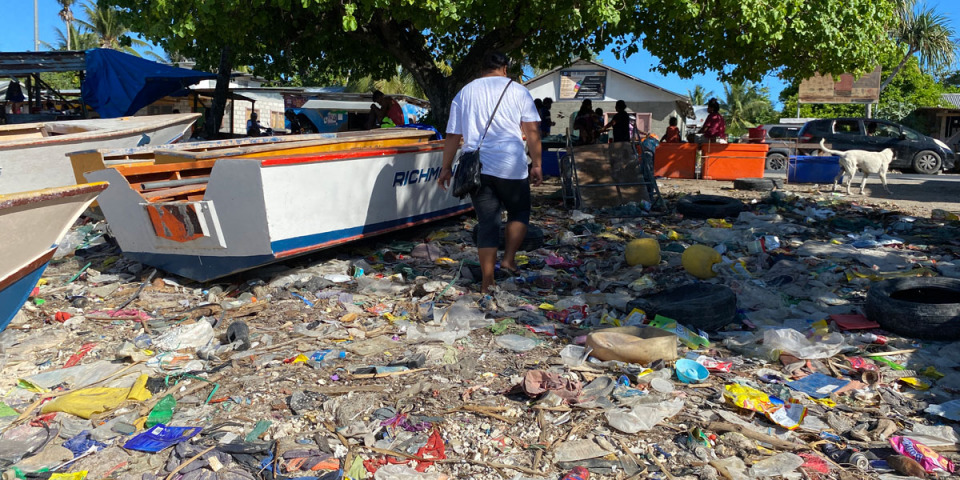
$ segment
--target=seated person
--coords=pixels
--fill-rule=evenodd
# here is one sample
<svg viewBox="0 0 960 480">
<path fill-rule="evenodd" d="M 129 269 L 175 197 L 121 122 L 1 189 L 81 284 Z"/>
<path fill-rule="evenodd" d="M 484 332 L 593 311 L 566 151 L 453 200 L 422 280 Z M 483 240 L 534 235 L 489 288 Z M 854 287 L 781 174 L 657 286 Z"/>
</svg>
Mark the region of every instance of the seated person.
<svg viewBox="0 0 960 480">
<path fill-rule="evenodd" d="M 258 114 L 254 111 L 247 122 L 246 127 L 247 135 L 251 137 L 257 137 L 262 135 L 262 130 L 263 128 L 258 121 Z"/>
<path fill-rule="evenodd" d="M 678 121 L 676 117 L 671 117 L 669 121 L 669 125 L 662 139 L 662 143 L 681 143 L 682 141 L 680 133 L 680 129 L 678 127 Z"/>
</svg>

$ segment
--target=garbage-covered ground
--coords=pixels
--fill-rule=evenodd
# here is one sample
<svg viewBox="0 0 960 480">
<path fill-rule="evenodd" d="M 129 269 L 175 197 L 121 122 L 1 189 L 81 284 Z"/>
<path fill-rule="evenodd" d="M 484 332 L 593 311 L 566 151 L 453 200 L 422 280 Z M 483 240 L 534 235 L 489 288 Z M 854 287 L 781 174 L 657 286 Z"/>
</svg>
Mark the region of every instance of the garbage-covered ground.
<svg viewBox="0 0 960 480">
<path fill-rule="evenodd" d="M 939 326 L 897 311 L 897 294 L 868 302 L 867 291 L 895 278 L 960 277 L 960 221 L 940 209 L 931 218 L 852 203 L 857 199 L 810 192 L 723 192 L 745 199 L 743 212 L 725 218 L 694 219 L 677 213 L 679 187 L 667 186 L 667 211 L 652 215 L 636 206 L 572 211 L 562 208 L 557 195 L 539 195 L 533 221 L 544 236 L 531 235 L 518 276 L 503 275 L 493 298 L 479 296 L 469 217 L 423 227 L 202 285 L 123 259 L 103 223 L 89 222 L 73 229 L 31 300 L 1 336 L 0 463 L 7 478 L 88 478 L 146 479 L 372 478 L 381 480 L 530 478 L 841 479 L 951 476 L 957 460 L 960 380 L 957 320 Z M 960 299 L 949 285 L 903 298 L 947 317 Z M 616 325 L 627 329 L 592 333 Z"/>
</svg>

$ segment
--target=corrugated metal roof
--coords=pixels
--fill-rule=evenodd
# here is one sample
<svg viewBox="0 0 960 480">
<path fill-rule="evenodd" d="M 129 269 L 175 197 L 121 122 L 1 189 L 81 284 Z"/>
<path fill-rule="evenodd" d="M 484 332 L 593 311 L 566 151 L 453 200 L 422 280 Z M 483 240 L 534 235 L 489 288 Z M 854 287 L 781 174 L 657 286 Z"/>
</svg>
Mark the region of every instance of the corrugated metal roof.
<svg viewBox="0 0 960 480">
<path fill-rule="evenodd" d="M 955 108 L 960 108 L 960 93 L 948 93 L 946 94 L 942 94 L 941 97 L 944 102 Z"/>
<path fill-rule="evenodd" d="M 85 51 L 48 51 L 46 52 L 0 52 L 0 76 L 25 76 L 32 73 L 45 72 L 56 72 L 79 71 L 85 70 Z"/>
</svg>

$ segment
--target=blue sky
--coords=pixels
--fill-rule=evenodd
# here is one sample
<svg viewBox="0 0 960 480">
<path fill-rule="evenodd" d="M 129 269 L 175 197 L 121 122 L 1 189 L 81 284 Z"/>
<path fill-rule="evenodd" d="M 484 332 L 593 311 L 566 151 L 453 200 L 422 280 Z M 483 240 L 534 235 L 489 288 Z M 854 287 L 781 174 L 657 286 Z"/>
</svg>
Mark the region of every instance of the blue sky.
<svg viewBox="0 0 960 480">
<path fill-rule="evenodd" d="M 688 79 L 683 79 L 675 75 L 661 75 L 650 70 L 659 62 L 654 58 L 642 51 L 624 62 L 615 59 L 610 52 L 604 52 L 599 56 L 605 64 L 678 93 L 685 94 L 698 83 L 718 95 L 722 95 L 723 87 L 715 75 L 703 75 Z M 4 27 L 7 33 L 0 35 L 0 51 L 24 51 L 33 49 L 33 0 L 4 0 L 7 17 L 17 20 L 7 22 Z M 59 7 L 55 0 L 38 0 L 39 12 L 39 39 L 52 44 L 56 38 L 55 29 L 63 26 L 58 16 Z M 960 0 L 927 0 L 927 4 L 933 7 L 948 17 L 957 32 L 960 33 Z M 770 76 L 761 83 L 770 89 L 772 99 L 776 102 L 785 84 L 776 77 Z M 79 15 L 80 6 L 74 7 L 75 15 Z"/>
</svg>

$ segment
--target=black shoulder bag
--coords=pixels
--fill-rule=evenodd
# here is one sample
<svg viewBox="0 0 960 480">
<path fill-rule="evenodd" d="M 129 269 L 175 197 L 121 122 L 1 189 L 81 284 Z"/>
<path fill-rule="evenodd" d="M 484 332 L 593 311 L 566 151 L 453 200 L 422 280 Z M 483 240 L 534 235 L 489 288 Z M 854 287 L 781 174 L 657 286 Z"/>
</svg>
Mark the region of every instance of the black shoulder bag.
<svg viewBox="0 0 960 480">
<path fill-rule="evenodd" d="M 458 162 L 453 181 L 452 190 L 452 194 L 461 199 L 468 195 L 475 193 L 479 190 L 480 186 L 482 166 L 480 159 L 480 147 L 487 132 L 507 90 L 513 82 L 512 78 L 503 91 L 487 123 L 476 150 L 467 152 L 462 152 L 459 157 Z"/>
</svg>

